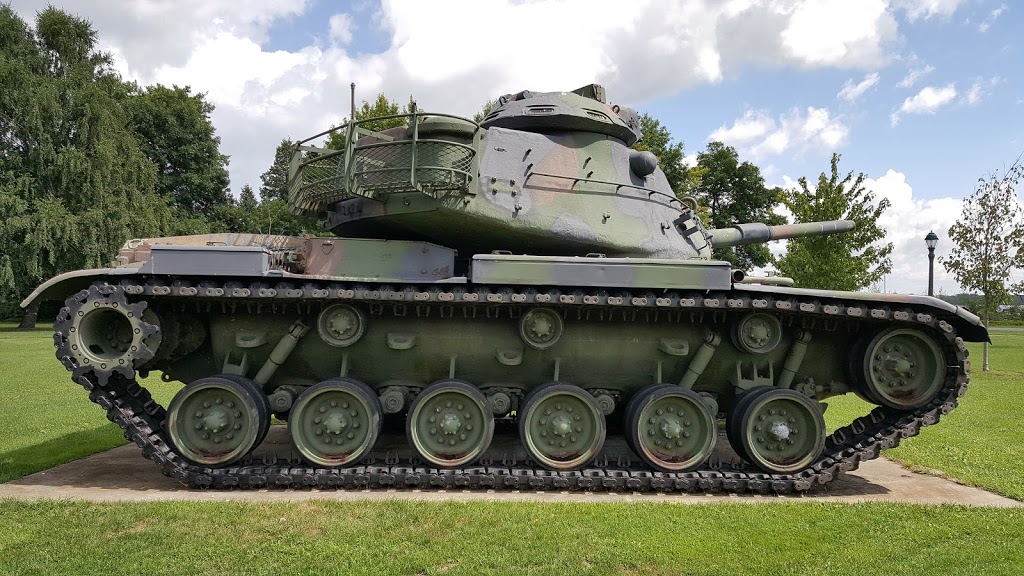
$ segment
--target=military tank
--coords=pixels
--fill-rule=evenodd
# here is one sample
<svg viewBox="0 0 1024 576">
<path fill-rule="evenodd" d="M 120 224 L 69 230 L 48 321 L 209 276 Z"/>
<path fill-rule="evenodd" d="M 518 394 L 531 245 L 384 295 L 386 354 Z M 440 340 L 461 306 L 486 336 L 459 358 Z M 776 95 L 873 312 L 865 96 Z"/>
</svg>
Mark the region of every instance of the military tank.
<svg viewBox="0 0 1024 576">
<path fill-rule="evenodd" d="M 607 102 L 602 86 L 592 85 L 570 92 L 510 94 L 480 122 L 445 114 L 419 112 L 348 123 L 297 143 L 290 167 L 290 204 L 295 212 L 325 217 L 335 237 L 295 237 L 228 234 L 131 240 L 108 268 L 67 272 L 44 283 L 24 301 L 65 300 L 53 329 L 58 358 L 87 392 L 164 473 L 193 487 L 329 487 L 404 486 L 535 489 L 794 492 L 825 484 L 953 410 L 968 384 L 969 364 L 964 341 L 987 341 L 987 330 L 971 312 L 931 297 L 802 289 L 783 277 L 754 277 L 712 257 L 712 248 L 851 230 L 853 222 L 836 221 L 777 226 L 748 223 L 725 229 L 706 229 L 693 199 L 676 197 L 652 153 L 629 148 L 642 137 L 636 112 Z M 823 416 L 827 398 L 851 392 L 876 406 L 870 413 L 829 434 Z M 142 382 L 151 377 L 184 384 L 166 407 L 154 401 Z M 345 144 L 338 150 L 318 144 L 333 131 Z M 383 119 L 399 126 L 375 132 Z"/>
</svg>

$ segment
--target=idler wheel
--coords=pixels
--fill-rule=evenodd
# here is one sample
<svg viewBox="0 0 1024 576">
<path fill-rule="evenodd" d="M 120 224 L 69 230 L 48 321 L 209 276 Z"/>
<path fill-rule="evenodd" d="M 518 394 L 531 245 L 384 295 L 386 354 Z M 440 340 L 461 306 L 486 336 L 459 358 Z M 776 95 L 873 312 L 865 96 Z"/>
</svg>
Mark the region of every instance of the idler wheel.
<svg viewBox="0 0 1024 576">
<path fill-rule="evenodd" d="M 167 410 L 167 426 L 170 439 L 180 455 L 194 463 L 213 466 L 225 465 L 236 461 L 252 450 L 266 433 L 270 420 L 269 412 L 258 397 L 263 393 L 250 383 L 246 384 L 225 376 L 211 376 L 198 379 L 186 385 L 174 396 Z"/>
<path fill-rule="evenodd" d="M 494 420 L 493 411 L 483 393 L 469 383 L 458 380 L 441 380 L 424 389 L 412 402 L 406 419 L 406 429 L 409 442 L 425 460 L 438 467 L 452 467 L 470 464 L 480 457 L 490 445 L 494 431 Z"/>
<path fill-rule="evenodd" d="M 790 389 L 767 388 L 754 392 L 744 403 L 743 399 L 736 407 L 742 410 L 740 414 L 736 414 L 738 428 L 736 432 L 738 444 L 733 447 L 749 461 L 759 468 L 770 473 L 795 473 L 807 467 L 822 453 L 825 441 L 825 425 L 822 413 L 816 402 L 805 395 Z"/>
<path fill-rule="evenodd" d="M 627 409 L 626 434 L 632 448 L 651 467 L 667 472 L 682 472 L 692 470 L 704 463 L 711 454 L 717 437 L 715 417 L 699 395 L 689 389 L 671 385 L 655 385 L 642 390 L 632 398 Z"/>
<path fill-rule="evenodd" d="M 579 387 L 563 383 L 553 382 L 537 388 L 526 397 L 519 416 L 519 429 L 521 441 L 531 457 L 542 466 L 549 469 L 562 471 L 581 469 L 599 453 L 604 443 L 607 432 L 605 418 L 598 404 L 591 394 Z"/>
<path fill-rule="evenodd" d="M 946 371 L 943 355 L 935 341 L 920 330 L 901 328 L 891 328 L 881 332 L 868 343 L 863 356 L 863 377 L 864 395 L 882 405 L 902 410 L 911 410 L 924 406 L 936 396 L 942 388 Z"/>
<path fill-rule="evenodd" d="M 376 395 L 367 385 L 354 379 L 336 378 L 321 382 L 305 390 L 297 399 L 290 410 L 288 418 L 288 429 L 295 447 L 305 459 L 315 464 L 333 467 L 355 463 L 365 457 L 373 447 L 380 432 L 382 411 Z"/>
</svg>

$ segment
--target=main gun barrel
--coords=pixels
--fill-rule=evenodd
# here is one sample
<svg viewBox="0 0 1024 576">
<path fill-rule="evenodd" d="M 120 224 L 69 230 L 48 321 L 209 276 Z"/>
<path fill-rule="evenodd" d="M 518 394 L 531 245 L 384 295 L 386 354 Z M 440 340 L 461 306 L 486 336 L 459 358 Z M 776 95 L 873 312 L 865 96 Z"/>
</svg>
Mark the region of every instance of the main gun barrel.
<svg viewBox="0 0 1024 576">
<path fill-rule="evenodd" d="M 771 226 L 761 223 L 744 223 L 729 228 L 713 229 L 708 230 L 712 246 L 718 248 L 768 242 L 766 241 L 811 236 L 827 235 L 851 231 L 855 226 L 855 222 L 848 220 L 833 220 L 827 221 Z"/>
</svg>

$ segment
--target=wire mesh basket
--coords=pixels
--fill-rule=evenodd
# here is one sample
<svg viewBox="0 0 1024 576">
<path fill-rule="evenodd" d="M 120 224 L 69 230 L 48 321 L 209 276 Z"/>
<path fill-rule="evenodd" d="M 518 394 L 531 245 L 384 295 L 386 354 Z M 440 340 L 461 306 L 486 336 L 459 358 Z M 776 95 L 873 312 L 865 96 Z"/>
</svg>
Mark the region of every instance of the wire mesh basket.
<svg viewBox="0 0 1024 576">
<path fill-rule="evenodd" d="M 335 203 L 356 196 L 361 196 L 381 200 L 392 194 L 414 192 L 420 192 L 436 198 L 449 194 L 467 192 L 471 181 L 470 173 L 475 150 L 471 145 L 437 138 L 420 138 L 414 129 L 408 138 L 398 139 L 359 128 L 361 121 L 351 127 L 344 125 L 301 142 L 295 148 L 289 178 L 290 203 L 293 211 L 304 213 L 321 213 Z M 331 150 L 305 145 L 311 140 L 341 129 L 356 137 L 347 138 L 344 150 Z M 408 115 L 408 122 L 422 121 L 421 114 Z M 357 139 L 360 133 L 369 134 L 370 138 Z"/>
</svg>

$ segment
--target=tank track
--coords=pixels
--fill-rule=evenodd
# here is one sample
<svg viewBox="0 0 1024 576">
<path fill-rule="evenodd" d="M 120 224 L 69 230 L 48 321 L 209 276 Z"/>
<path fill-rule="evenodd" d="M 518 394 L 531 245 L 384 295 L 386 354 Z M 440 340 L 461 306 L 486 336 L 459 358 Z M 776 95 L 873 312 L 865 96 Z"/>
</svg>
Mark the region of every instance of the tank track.
<svg viewBox="0 0 1024 576">
<path fill-rule="evenodd" d="M 124 430 L 125 437 L 139 446 L 147 458 L 158 464 L 163 474 L 194 488 L 241 489 L 276 487 L 330 489 L 401 488 L 527 490 L 580 490 L 677 492 L 800 493 L 833 481 L 841 472 L 856 470 L 861 462 L 873 459 L 953 411 L 966 391 L 970 368 L 966 347 L 952 326 L 929 311 L 912 306 L 812 298 L 744 292 L 679 292 L 666 294 L 594 291 L 522 290 L 506 287 L 496 291 L 485 287 L 413 286 L 396 288 L 387 286 L 293 283 L 241 285 L 237 283 L 205 281 L 192 285 L 180 282 L 168 283 L 150 279 L 145 285 L 123 280 L 120 285 L 97 284 L 70 297 L 55 322 L 54 340 L 58 358 L 112 421 Z M 793 474 L 767 474 L 748 467 L 739 470 L 710 460 L 708 469 L 685 473 L 664 473 L 634 468 L 627 462 L 594 461 L 592 467 L 576 472 L 554 472 L 534 466 L 532 462 L 486 462 L 457 469 L 432 469 L 412 459 L 373 455 L 361 466 L 337 469 L 311 467 L 293 458 L 270 457 L 223 468 L 211 468 L 190 463 L 174 452 L 163 427 L 165 410 L 136 379 L 117 372 L 106 375 L 78 366 L 69 350 L 68 337 L 72 316 L 84 303 L 91 290 L 106 295 L 202 300 L 234 305 L 265 301 L 276 305 L 314 300 L 317 307 L 325 300 L 358 301 L 382 304 L 402 302 L 545 304 L 623 309 L 653 313 L 664 310 L 710 312 L 766 309 L 798 313 L 802 322 L 835 322 L 837 318 L 884 320 L 893 325 L 933 329 L 944 336 L 943 350 L 949 367 L 942 390 L 931 403 L 909 413 L 880 406 L 828 436 L 823 454 L 808 468 Z"/>
</svg>

